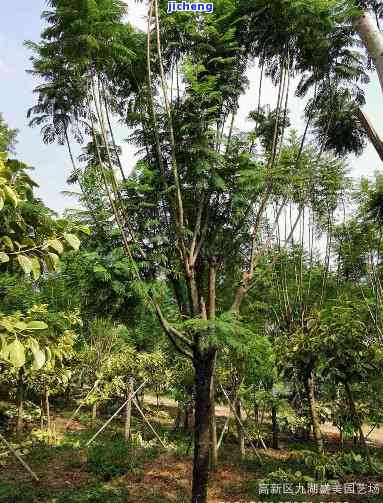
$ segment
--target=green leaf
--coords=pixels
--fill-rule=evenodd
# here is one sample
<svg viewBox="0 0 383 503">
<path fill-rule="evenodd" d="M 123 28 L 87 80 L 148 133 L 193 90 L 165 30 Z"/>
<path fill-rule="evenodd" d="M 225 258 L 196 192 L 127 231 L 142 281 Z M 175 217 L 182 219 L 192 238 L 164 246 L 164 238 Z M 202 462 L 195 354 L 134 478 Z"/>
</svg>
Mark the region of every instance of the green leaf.
<svg viewBox="0 0 383 503">
<path fill-rule="evenodd" d="M 18 368 L 22 367 L 25 363 L 25 349 L 18 339 L 15 339 L 9 346 L 8 344 L 7 350 L 9 353 L 9 361 L 17 368 Z"/>
<path fill-rule="evenodd" d="M 14 207 L 16 207 L 18 203 L 18 198 L 16 194 L 11 187 L 10 187 L 6 185 L 4 188 L 5 194 L 8 200 L 10 200 Z"/>
<path fill-rule="evenodd" d="M 12 241 L 10 237 L 5 235 L 1 237 L 0 240 L 4 242 L 5 246 L 12 251 L 14 250 L 14 246 Z"/>
<path fill-rule="evenodd" d="M 32 272 L 34 280 L 36 280 L 40 277 L 41 273 L 41 270 L 40 263 L 37 257 L 36 258 L 35 256 L 31 258 L 32 266 Z"/>
<path fill-rule="evenodd" d="M 79 239 L 73 234 L 64 233 L 64 237 L 66 241 L 73 249 L 77 251 L 79 248 L 81 243 Z"/>
<path fill-rule="evenodd" d="M 52 353 L 49 347 L 47 347 L 49 346 L 45 347 L 46 355 L 46 360 L 49 361 L 50 361 L 52 357 Z"/>
<path fill-rule="evenodd" d="M 63 245 L 58 239 L 54 239 L 48 241 L 47 245 L 57 251 L 60 256 L 63 253 L 64 249 Z"/>
<path fill-rule="evenodd" d="M 91 232 L 91 231 L 88 226 L 82 225 L 77 225 L 76 228 L 80 231 L 89 236 L 90 236 Z"/>
<path fill-rule="evenodd" d="M 27 329 L 30 330 L 44 330 L 48 328 L 48 326 L 45 322 L 39 321 L 32 321 L 27 324 Z"/>
<path fill-rule="evenodd" d="M 4 200 L 2 196 L 0 196 L 0 211 L 3 209 L 4 205 Z"/>
<path fill-rule="evenodd" d="M 26 329 L 27 328 L 27 324 L 26 323 L 22 321 L 19 321 L 15 323 L 15 328 L 18 330 L 22 331 Z"/>
<path fill-rule="evenodd" d="M 23 255 L 18 255 L 17 258 L 18 261 L 23 270 L 24 270 L 25 274 L 30 274 L 32 270 L 32 263 L 30 259 L 27 256 Z"/>
<path fill-rule="evenodd" d="M 106 268 L 101 265 L 95 265 L 93 268 L 93 272 L 96 273 L 106 273 L 108 272 Z"/>
<path fill-rule="evenodd" d="M 45 354 L 42 350 L 38 348 L 37 351 L 35 348 L 31 348 L 34 357 L 34 361 L 32 365 L 32 370 L 37 370 L 41 369 L 44 365 L 46 361 Z"/>
<path fill-rule="evenodd" d="M 6 253 L 2 252 L 0 252 L 0 262 L 3 263 L 9 262 L 9 257 Z"/>
<path fill-rule="evenodd" d="M 59 256 L 53 253 L 50 253 L 49 251 L 48 255 L 52 267 L 54 271 L 57 271 L 59 269 L 60 261 Z"/>
<path fill-rule="evenodd" d="M 31 349 L 32 351 L 36 351 L 40 349 L 39 344 L 36 339 L 32 338 L 34 337 L 29 337 L 28 341 Z"/>
</svg>

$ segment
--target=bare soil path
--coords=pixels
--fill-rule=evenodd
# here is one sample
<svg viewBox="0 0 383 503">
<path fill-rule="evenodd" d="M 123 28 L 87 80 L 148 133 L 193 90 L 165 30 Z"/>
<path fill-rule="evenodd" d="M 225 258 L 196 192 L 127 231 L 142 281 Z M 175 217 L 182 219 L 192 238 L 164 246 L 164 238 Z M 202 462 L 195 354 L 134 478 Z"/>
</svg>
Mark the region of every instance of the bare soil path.
<svg viewBox="0 0 383 503">
<path fill-rule="evenodd" d="M 378 446 L 383 446 L 383 428 L 374 428 L 372 432 L 370 433 L 372 426 L 368 425 L 363 425 L 363 431 L 366 436 L 368 435 L 368 441 Z M 339 430 L 329 422 L 322 424 L 322 432 L 335 440 L 335 439 L 339 440 Z M 161 396 L 159 400 L 160 407 L 164 406 L 170 409 L 175 409 L 177 406 L 177 402 L 171 398 Z M 230 415 L 230 409 L 227 405 L 218 404 L 216 407 L 216 416 L 225 418 Z M 149 394 L 144 394 L 144 402 L 151 405 L 157 405 L 157 398 L 154 396 Z"/>
</svg>

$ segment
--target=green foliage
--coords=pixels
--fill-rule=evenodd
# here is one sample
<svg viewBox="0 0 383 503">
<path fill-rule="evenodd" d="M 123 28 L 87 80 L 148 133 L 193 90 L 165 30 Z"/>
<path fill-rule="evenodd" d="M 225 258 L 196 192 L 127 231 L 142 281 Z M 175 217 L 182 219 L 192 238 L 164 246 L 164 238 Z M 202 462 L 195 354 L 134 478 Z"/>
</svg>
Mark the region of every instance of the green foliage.
<svg viewBox="0 0 383 503">
<path fill-rule="evenodd" d="M 1 339 L 0 354 L 0 358 L 2 363 L 8 364 L 15 368 L 23 368 L 30 371 L 40 370 L 45 365 L 50 368 L 54 368 L 56 361 L 62 361 L 64 356 L 68 355 L 72 348 L 75 334 L 72 330 L 63 328 L 66 326 L 71 327 L 70 317 L 62 313 L 61 318 L 57 317 L 54 323 L 49 326 L 43 319 L 49 319 L 49 314 L 47 310 L 47 306 L 42 305 L 31 308 L 25 315 L 16 312 L 14 315 L 0 317 L 0 335 Z"/>
<path fill-rule="evenodd" d="M 4 119 L 2 114 L 0 114 L 0 152 L 14 152 L 14 149 L 17 142 L 16 138 L 19 130 L 9 128 Z"/>
<path fill-rule="evenodd" d="M 352 451 L 347 453 L 335 454 L 320 454 L 308 451 L 305 451 L 301 454 L 303 463 L 310 469 L 315 479 L 323 481 L 335 478 L 336 479 L 341 479 L 349 475 L 361 476 L 376 473 L 375 470 L 378 470 L 378 465 L 374 462 L 374 469 L 371 465 L 371 462 L 364 458 L 363 456 Z"/>
<path fill-rule="evenodd" d="M 44 269 L 55 273 L 59 268 L 60 256 L 64 251 L 64 245 L 76 250 L 80 245 L 80 241 L 72 232 L 75 228 L 73 224 L 64 220 L 55 220 L 52 212 L 33 196 L 33 189 L 36 185 L 27 173 L 28 166 L 16 160 L 7 160 L 6 154 L 0 152 L 0 222 L 1 226 L 0 243 L 0 270 L 10 269 L 17 264 L 27 276 L 32 275 L 33 279 L 38 280 Z"/>
</svg>

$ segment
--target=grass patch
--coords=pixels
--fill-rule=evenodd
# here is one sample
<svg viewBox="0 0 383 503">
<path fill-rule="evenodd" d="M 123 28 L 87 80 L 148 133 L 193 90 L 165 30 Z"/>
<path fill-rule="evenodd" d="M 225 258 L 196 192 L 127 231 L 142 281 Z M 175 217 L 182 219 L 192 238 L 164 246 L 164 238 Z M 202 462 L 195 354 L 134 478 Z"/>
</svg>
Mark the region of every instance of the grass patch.
<svg viewBox="0 0 383 503">
<path fill-rule="evenodd" d="M 151 446 L 142 446 L 136 441 L 125 442 L 122 435 L 117 434 L 114 438 L 102 441 L 102 442 L 93 444 L 89 449 L 88 454 L 88 460 L 86 466 L 87 471 L 91 472 L 106 481 L 118 476 L 131 472 L 146 462 L 154 460 L 158 454 L 158 448 Z"/>
<path fill-rule="evenodd" d="M 62 493 L 59 497 L 54 500 L 54 503 L 106 503 L 110 502 L 117 503 L 124 503 L 128 495 L 128 491 L 126 488 L 113 486 L 98 485 L 98 486 L 87 488 L 80 491 L 78 490 L 68 490 Z"/>
</svg>

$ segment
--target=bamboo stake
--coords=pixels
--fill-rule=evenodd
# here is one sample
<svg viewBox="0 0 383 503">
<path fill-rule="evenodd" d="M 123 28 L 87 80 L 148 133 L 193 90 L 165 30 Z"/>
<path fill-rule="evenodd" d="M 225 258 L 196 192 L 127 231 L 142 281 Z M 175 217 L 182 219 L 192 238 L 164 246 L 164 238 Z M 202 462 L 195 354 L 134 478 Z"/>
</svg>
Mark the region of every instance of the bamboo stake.
<svg viewBox="0 0 383 503">
<path fill-rule="evenodd" d="M 39 478 L 37 476 L 28 465 L 17 452 L 5 438 L 0 434 L 0 438 L 7 447 L 9 450 L 18 460 L 24 467 L 32 476 L 35 480 L 39 482 Z"/>
<path fill-rule="evenodd" d="M 147 380 L 145 380 L 136 390 L 133 394 L 128 397 L 128 398 L 118 410 L 107 420 L 104 424 L 93 436 L 87 443 L 86 446 L 88 447 L 93 440 L 97 437 L 118 414 L 125 406 L 128 402 L 129 401 L 133 399 L 134 397 L 142 387 L 146 384 Z"/>
<path fill-rule="evenodd" d="M 153 433 L 159 441 L 164 448 L 166 449 L 166 447 L 162 440 L 152 426 L 139 406 L 136 400 L 132 400 L 132 402 L 135 406 L 142 417 Z"/>
<path fill-rule="evenodd" d="M 94 390 L 98 383 L 98 380 L 96 380 L 96 381 L 91 389 L 86 396 L 81 402 L 80 404 L 74 412 L 64 427 L 65 431 L 76 416 L 91 394 Z"/>
<path fill-rule="evenodd" d="M 230 413 L 226 420 L 220 435 L 220 437 L 217 444 L 217 450 L 219 450 L 221 444 L 225 433 L 229 423 L 230 419 Z M 243 378 L 239 386 L 232 402 L 234 406 L 235 406 L 238 396 L 240 388 L 242 385 L 244 380 Z"/>
<path fill-rule="evenodd" d="M 238 422 L 242 430 L 249 442 L 260 462 L 262 463 L 262 462 L 261 458 L 254 445 L 251 438 L 247 432 L 242 422 L 236 413 L 235 409 L 234 409 L 230 400 L 227 394 L 222 385 L 221 383 L 220 386 L 228 402 L 229 406 Z"/>
</svg>

